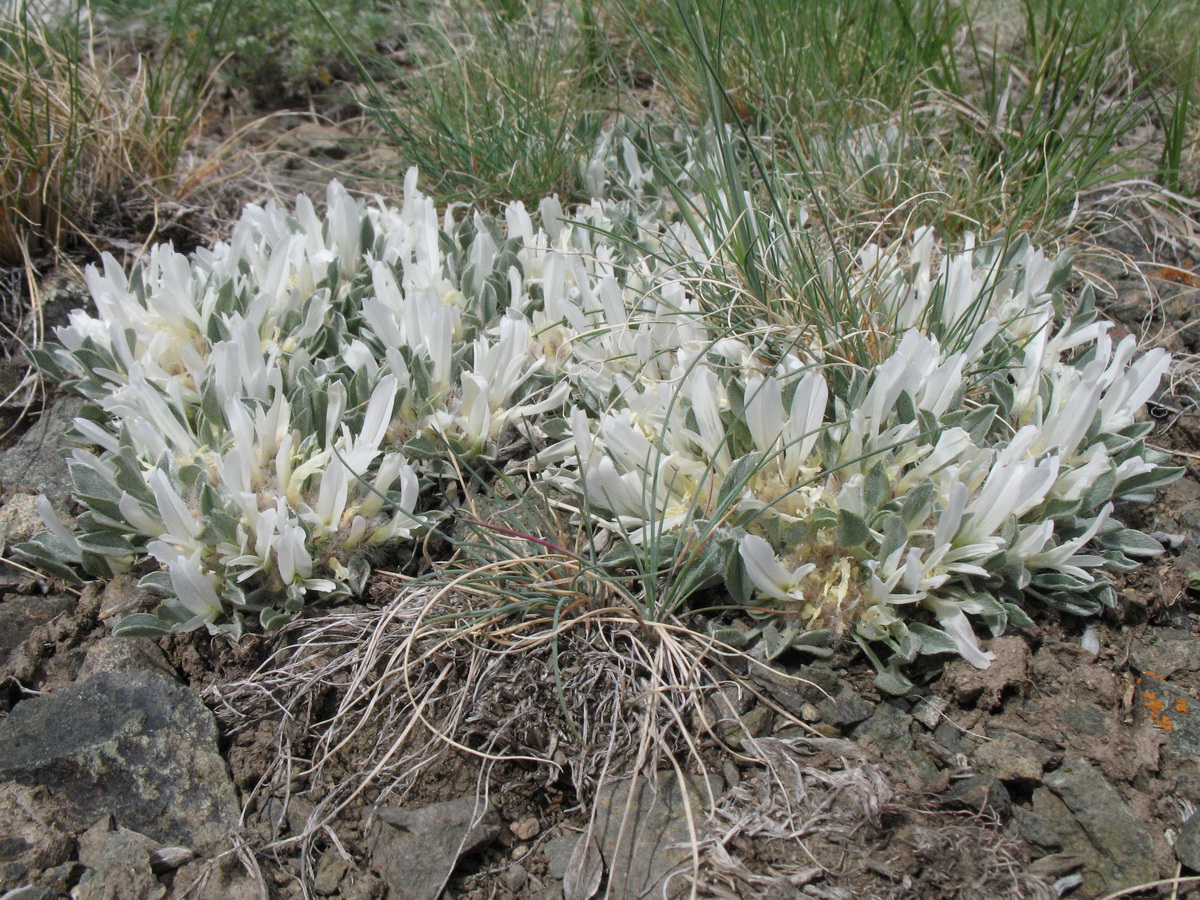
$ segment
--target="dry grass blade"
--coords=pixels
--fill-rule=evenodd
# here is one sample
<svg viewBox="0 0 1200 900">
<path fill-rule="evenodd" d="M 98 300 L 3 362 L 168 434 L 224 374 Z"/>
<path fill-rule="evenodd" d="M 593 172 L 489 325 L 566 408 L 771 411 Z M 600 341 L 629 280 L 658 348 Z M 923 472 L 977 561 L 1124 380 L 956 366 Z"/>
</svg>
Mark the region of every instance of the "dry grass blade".
<svg viewBox="0 0 1200 900">
<path fill-rule="evenodd" d="M 595 836 L 588 836 L 578 842 L 571 856 L 563 882 L 563 900 L 589 900 L 599 889 L 604 873 L 604 863 Z"/>
</svg>

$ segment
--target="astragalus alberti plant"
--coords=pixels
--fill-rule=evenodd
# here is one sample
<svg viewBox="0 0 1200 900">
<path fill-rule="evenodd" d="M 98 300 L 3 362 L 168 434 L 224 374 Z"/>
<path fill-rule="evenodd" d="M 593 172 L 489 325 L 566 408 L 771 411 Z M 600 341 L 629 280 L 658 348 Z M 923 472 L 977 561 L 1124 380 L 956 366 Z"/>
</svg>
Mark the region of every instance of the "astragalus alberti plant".
<svg viewBox="0 0 1200 900">
<path fill-rule="evenodd" d="M 870 245 L 844 266 L 831 253 L 814 275 L 846 286 L 861 313 L 852 325 L 813 327 L 800 316 L 719 315 L 701 300 L 730 245 L 663 200 L 598 201 L 568 214 L 551 198 L 532 217 L 521 204 L 508 205 L 499 221 L 459 210 L 439 215 L 410 172 L 402 209 L 363 205 L 332 184 L 324 218 L 302 197 L 293 213 L 249 206 L 228 242 L 186 258 L 160 246 L 127 277 L 112 260 L 89 276 L 98 316 L 77 312 L 41 356 L 42 366 L 90 401 L 69 463 L 84 512 L 71 532 L 48 514 L 49 532 L 21 548 L 26 557 L 66 577 L 73 562 L 94 576 L 133 569 L 165 601 L 156 616 L 135 615 L 122 627 L 141 633 L 201 627 L 238 634 L 250 612 L 271 628 L 313 602 L 360 592 L 378 547 L 408 541 L 454 512 L 445 499 L 454 480 L 504 467 L 574 492 L 594 543 L 618 543 L 599 561 L 617 568 L 656 557 L 648 548 L 670 546 L 670 565 L 643 567 L 638 584 L 667 601 L 642 605 L 641 616 L 675 616 L 691 594 L 724 586 L 723 615 L 719 636 L 775 654 L 793 645 L 819 654 L 839 639 L 856 639 L 879 668 L 882 688 L 905 689 L 901 666 L 922 654 L 957 653 L 981 668 L 991 660 L 978 638 L 1025 620 L 1031 601 L 1083 616 L 1116 602 L 1103 570 L 1123 570 L 1161 549 L 1152 539 L 1117 522 L 1113 504 L 1145 500 L 1178 473 L 1146 446 L 1138 414 L 1170 366 L 1164 351 L 1138 352 L 1134 338 L 1115 339 L 1087 302 L 1068 308 L 1060 292 L 1066 268 L 1021 240 L 944 251 L 928 229 L 887 250 Z M 651 181 L 626 145 L 625 160 L 641 187 Z M 765 216 L 760 229 L 794 227 Z"/>
</svg>

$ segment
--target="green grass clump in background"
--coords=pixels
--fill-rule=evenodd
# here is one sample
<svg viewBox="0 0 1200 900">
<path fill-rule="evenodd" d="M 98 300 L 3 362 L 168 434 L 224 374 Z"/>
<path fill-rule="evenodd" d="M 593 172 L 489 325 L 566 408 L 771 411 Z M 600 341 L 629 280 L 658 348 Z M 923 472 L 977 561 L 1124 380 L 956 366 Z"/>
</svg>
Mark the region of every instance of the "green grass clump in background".
<svg viewBox="0 0 1200 900">
<path fill-rule="evenodd" d="M 307 3 L 287 0 L 179 0 L 163 3 L 152 0 L 80 0 L 105 26 L 116 31 L 136 27 L 166 33 L 186 52 L 200 44 L 217 59 L 224 59 L 223 74 L 228 83 L 248 90 L 254 101 L 271 107 L 351 76 L 353 71 L 339 41 L 344 41 L 364 60 L 372 61 L 403 46 L 409 12 L 400 4 L 383 0 L 364 4 L 347 0 L 325 0 L 318 14 Z M 330 28 L 337 30 L 337 40 L 331 35 Z"/>
<path fill-rule="evenodd" d="M 451 0 L 412 27 L 412 61 L 373 73 L 365 64 L 360 73 L 371 85 L 366 105 L 400 159 L 399 176 L 414 163 L 430 181 L 433 191 L 445 199 L 491 206 L 514 198 L 532 204 L 553 192 L 574 200 L 590 199 L 584 176 L 587 162 L 608 119 L 618 110 L 622 97 L 617 85 L 607 84 L 594 65 L 578 21 L 568 5 L 487 3 L 476 0 Z"/>
<path fill-rule="evenodd" d="M 1028 228 L 1051 240 L 1065 234 L 1077 203 L 1087 204 L 1099 188 L 1125 178 L 1157 175 L 1158 153 L 1142 148 L 1139 127 L 1167 117 L 1174 125 L 1167 135 L 1169 171 L 1179 171 L 1186 156 L 1194 159 L 1197 117 L 1187 101 L 1197 71 L 1188 68 L 1200 27 L 1174 13 L 1174 6 L 1122 0 L 1080 4 L 1031 0 L 995 4 L 881 0 L 854 4 L 820 1 L 805 5 L 804 15 L 789 14 L 788 3 L 737 4 L 711 0 L 680 0 L 672 5 L 625 3 L 624 27 L 641 45 L 644 65 L 654 73 L 678 118 L 729 122 L 758 145 L 775 181 L 801 185 L 824 215 L 841 224 L 871 227 L 892 219 L 891 229 L 932 223 L 947 235 Z"/>
</svg>

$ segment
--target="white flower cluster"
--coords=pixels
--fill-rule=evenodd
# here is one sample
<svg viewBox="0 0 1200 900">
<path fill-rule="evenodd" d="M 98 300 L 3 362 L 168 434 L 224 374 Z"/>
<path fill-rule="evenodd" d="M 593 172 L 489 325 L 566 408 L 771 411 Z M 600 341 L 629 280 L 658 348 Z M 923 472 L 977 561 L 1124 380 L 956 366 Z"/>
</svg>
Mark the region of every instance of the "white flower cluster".
<svg viewBox="0 0 1200 900">
<path fill-rule="evenodd" d="M 293 217 L 275 206 L 248 208 L 227 242 L 187 258 L 161 245 L 127 278 L 112 258 L 87 274 L 97 316 L 76 311 L 57 335 L 62 346 L 41 351 L 41 366 L 95 404 L 74 426 L 86 449 L 74 449 L 69 463 L 78 499 L 88 507 L 73 535 L 46 512 L 51 532 L 22 550 L 30 560 L 66 576 L 72 562 L 97 575 L 128 569 L 150 556 L 162 567 L 142 580 L 166 599 L 158 616 L 137 616 L 125 624 L 128 633 L 207 627 L 240 634 L 245 613 L 257 613 L 267 627 L 291 616 L 311 598 L 357 592 L 366 581 L 372 549 L 411 536 L 424 525 L 421 486 L 442 477 L 446 455 L 497 456 L 519 428 L 564 403 L 569 385 L 551 382 L 527 319 L 514 308 L 499 312 L 498 289 L 522 291 L 518 258 L 480 219 L 460 230 L 458 243 L 446 233 L 462 223 L 438 219 L 432 202 L 418 193 L 413 172 L 402 210 L 363 207 L 334 182 L 323 219 L 302 196 Z"/>
<path fill-rule="evenodd" d="M 323 219 L 303 197 L 293 217 L 274 207 L 246 209 L 229 242 L 185 258 L 162 246 L 127 279 L 112 260 L 88 276 L 98 315 L 75 313 L 41 363 L 95 404 L 75 425 L 84 445 L 70 460 L 78 498 L 88 507 L 75 534 L 59 525 L 22 550 L 28 558 L 63 574 L 65 559 L 95 574 L 158 562 L 143 581 L 166 598 L 158 617 L 136 616 L 126 630 L 200 627 L 238 631 L 251 610 L 269 627 L 299 610 L 309 598 L 357 591 L 366 580 L 370 547 L 407 539 L 440 513 L 432 486 L 456 473 L 453 456 L 514 461 L 581 492 L 588 508 L 631 546 L 689 533 L 724 553 L 725 585 L 752 610 L 775 610 L 757 629 L 775 648 L 812 645 L 813 634 L 853 635 L 894 686 L 904 683 L 897 667 L 923 653 L 953 652 L 986 666 L 973 623 L 999 634 L 1029 596 L 1074 613 L 1094 613 L 1115 598 L 1098 568 L 1124 569 L 1159 546 L 1112 519 L 1113 502 L 1145 499 L 1177 474 L 1142 443 L 1147 427 L 1135 419 L 1170 364 L 1162 350 L 1139 355 L 1132 337 L 1114 343 L 1087 303 L 1064 321 L 1056 304 L 1065 269 L 1022 241 L 941 254 L 930 230 L 919 231 L 903 251 L 867 247 L 858 258 L 852 286 L 869 320 L 856 323 L 862 358 L 846 359 L 847 331 L 823 346 L 800 321 L 793 330 L 759 322 L 742 334 L 703 315 L 699 299 L 718 241 L 664 220 L 655 202 L 595 202 L 566 217 L 556 199 L 545 200 L 535 219 L 518 203 L 504 209 L 504 227 L 479 215 L 439 217 L 410 172 L 401 209 L 362 206 L 334 183 Z"/>
<path fill-rule="evenodd" d="M 1096 568 L 1124 569 L 1161 550 L 1155 541 L 1112 520 L 1113 501 L 1142 500 L 1179 475 L 1141 441 L 1149 427 L 1134 420 L 1169 368 L 1169 356 L 1159 349 L 1138 356 L 1132 336 L 1115 344 L 1088 306 L 1056 325 L 1054 289 L 1064 270 L 1025 242 L 1010 248 L 972 246 L 936 261 L 933 234 L 920 230 L 903 256 L 869 247 L 861 253 L 856 288 L 874 301 L 870 326 L 882 359 L 871 367 L 839 362 L 806 344 L 804 356 L 714 334 L 706 344 L 677 347 L 668 370 L 659 365 L 622 384 L 619 400 L 590 427 L 575 427 L 587 494 L 635 544 L 688 525 L 701 541 L 724 539 L 735 546 L 745 578 L 726 578 L 736 599 L 765 598 L 787 625 L 768 624 L 775 648 L 804 643 L 821 630 L 853 634 L 877 662 L 885 686 L 904 687 L 898 667 L 922 653 L 955 652 L 982 668 L 993 658 L 978 643 L 970 616 L 999 634 L 1010 618 L 1026 619 L 1020 603 L 1029 594 L 1064 610 L 1087 615 L 1115 602 L 1112 587 Z M 885 662 L 876 655 L 880 643 L 890 651 Z"/>
</svg>

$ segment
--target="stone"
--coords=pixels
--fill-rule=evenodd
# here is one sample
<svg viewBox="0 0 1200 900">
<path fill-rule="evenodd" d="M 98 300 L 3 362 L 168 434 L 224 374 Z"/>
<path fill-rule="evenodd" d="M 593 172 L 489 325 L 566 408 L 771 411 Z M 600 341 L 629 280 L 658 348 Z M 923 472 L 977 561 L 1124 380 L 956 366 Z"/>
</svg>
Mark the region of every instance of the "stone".
<svg viewBox="0 0 1200 900">
<path fill-rule="evenodd" d="M 578 838 L 576 834 L 564 834 L 550 840 L 544 845 L 543 850 L 547 863 L 547 874 L 551 879 L 562 880 L 565 874 Z"/>
<path fill-rule="evenodd" d="M 1072 706 L 1063 711 L 1063 719 L 1069 729 L 1079 734 L 1100 737 L 1113 734 L 1113 725 L 1106 713 L 1094 706 Z"/>
<path fill-rule="evenodd" d="M 181 867 L 175 874 L 167 900 L 261 900 L 268 895 L 265 885 L 248 875 L 233 855 L 212 859 L 198 859 Z"/>
<path fill-rule="evenodd" d="M 79 843 L 79 857 L 86 870 L 73 892 L 73 900 L 122 900 L 126 898 L 144 900 L 162 900 L 168 891 L 157 879 L 151 867 L 151 855 L 161 846 L 143 834 L 121 827 L 113 828 L 109 817 L 105 816 L 81 837 Z"/>
<path fill-rule="evenodd" d="M 1192 672 L 1200 670 L 1200 642 L 1193 637 L 1182 639 L 1159 639 L 1146 646 L 1139 646 L 1130 651 L 1130 660 L 1134 667 L 1141 672 L 1152 673 L 1161 679 L 1167 679 L 1178 672 Z"/>
<path fill-rule="evenodd" d="M 672 873 L 692 861 L 692 828 L 702 830 L 702 812 L 706 804 L 702 788 L 686 777 L 682 785 L 675 771 L 658 771 L 655 781 L 642 777 L 602 784 L 596 795 L 592 840 L 598 845 L 607 872 L 609 900 L 629 900 L 651 896 L 660 897 Z M 584 833 L 578 841 L 588 841 L 589 835 Z M 689 828 L 689 811 L 694 820 Z"/>
<path fill-rule="evenodd" d="M 961 754 L 966 752 L 963 729 L 957 725 L 950 719 L 946 718 L 939 723 L 933 733 L 934 740 L 951 754 Z"/>
<path fill-rule="evenodd" d="M 1066 761 L 1061 768 L 1046 774 L 1043 781 L 1065 804 L 1097 850 L 1101 852 L 1109 863 L 1108 870 L 1100 873 L 1112 890 L 1154 880 L 1156 873 L 1152 858 L 1153 840 L 1143 825 L 1130 811 L 1116 791 L 1086 759 L 1076 757 Z"/>
<path fill-rule="evenodd" d="M 72 595 L 56 594 L 41 596 L 27 596 L 9 595 L 0 602 L 0 667 L 6 662 L 12 653 L 36 628 L 49 622 L 58 616 L 69 612 L 76 606 L 76 600 Z"/>
<path fill-rule="evenodd" d="M 32 873 L 41 872 L 66 864 L 74 854 L 75 840 L 73 835 L 63 830 L 55 818 L 48 802 L 48 793 L 45 788 L 30 788 L 12 783 L 0 784 L 0 889 L 21 883 Z"/>
<path fill-rule="evenodd" d="M 1014 806 L 1012 812 L 1012 817 L 1021 838 L 1027 842 L 1038 846 L 1049 851 L 1059 850 L 1062 846 L 1062 838 L 1054 824 L 1050 819 L 1024 807 Z"/>
<path fill-rule="evenodd" d="M 5 547 L 28 540 L 47 529 L 37 508 L 37 496 L 32 494 L 19 493 L 11 496 L 0 508 L 0 546 Z"/>
<path fill-rule="evenodd" d="M 151 866 L 156 875 L 162 875 L 173 871 L 197 858 L 195 852 L 188 848 L 180 847 L 162 847 L 151 854 Z"/>
<path fill-rule="evenodd" d="M 1010 635 L 997 638 L 987 643 L 987 647 L 996 657 L 987 669 L 978 669 L 963 659 L 956 659 L 947 666 L 944 678 L 945 687 L 953 694 L 953 699 L 963 706 L 973 705 L 985 710 L 994 710 L 1000 707 L 1006 694 L 1014 688 L 1020 689 L 1028 682 L 1029 664 L 1029 650 L 1024 638 L 1018 635 Z"/>
<path fill-rule="evenodd" d="M 873 749 L 882 759 L 892 759 L 913 750 L 914 742 L 911 732 L 911 724 L 914 720 L 912 716 L 890 704 L 884 703 L 875 708 L 871 716 L 859 725 L 854 731 L 854 740 L 867 749 Z"/>
<path fill-rule="evenodd" d="M 523 841 L 528 841 L 537 836 L 540 831 L 540 825 L 539 820 L 535 817 L 527 817 L 511 824 L 509 829 L 517 839 Z"/>
<path fill-rule="evenodd" d="M 522 890 L 528 880 L 528 871 L 519 863 L 513 863 L 506 871 L 504 875 L 504 883 L 508 890 L 515 894 Z"/>
<path fill-rule="evenodd" d="M 195 695 L 178 683 L 156 672 L 100 673 L 80 683 L 18 704 L 0 727 L 0 780 L 46 787 L 53 802 L 56 820 L 63 827 L 81 830 L 104 813 L 112 813 L 118 825 L 137 831 L 163 844 L 188 847 L 205 854 L 224 849 L 226 832 L 238 821 L 240 803 L 217 745 L 218 733 L 212 714 Z"/>
<path fill-rule="evenodd" d="M 316 806 L 314 802 L 307 797 L 296 794 L 292 794 L 288 799 L 284 819 L 288 833 L 295 835 L 303 833 L 309 826 L 312 821 Z"/>
<path fill-rule="evenodd" d="M 1144 673 L 1136 681 L 1136 694 L 1138 706 L 1151 726 L 1167 735 L 1167 746 L 1176 752 L 1200 755 L 1200 704 L 1190 695 L 1174 685 L 1150 673 Z"/>
<path fill-rule="evenodd" d="M 342 879 L 349 869 L 349 865 L 336 848 L 330 847 L 325 850 L 321 857 L 313 883 L 313 888 L 318 895 L 329 896 L 335 894 Z"/>
<path fill-rule="evenodd" d="M 107 627 L 112 628 L 129 614 L 151 612 L 158 604 L 158 600 L 138 586 L 137 580 L 127 574 L 120 573 L 111 577 L 105 585 L 100 600 L 98 615 Z"/>
<path fill-rule="evenodd" d="M 65 508 L 70 499 L 72 483 L 66 463 L 60 452 L 69 443 L 66 437 L 83 404 L 83 400 L 68 398 L 59 401 L 43 412 L 38 420 L 12 448 L 0 454 L 0 482 L 7 488 L 22 488 L 28 491 L 45 494 L 56 507 Z"/>
<path fill-rule="evenodd" d="M 175 674 L 160 646 L 152 638 L 114 636 L 109 634 L 88 647 L 77 677 L 82 680 L 94 675 L 105 673 L 121 673 L 142 670 L 151 670 L 173 679 Z"/>
<path fill-rule="evenodd" d="M 929 730 L 936 730 L 944 720 L 944 714 L 949 702 L 945 697 L 931 695 L 921 697 L 913 709 L 912 716 Z"/>
<path fill-rule="evenodd" d="M 383 881 L 370 873 L 358 872 L 350 875 L 348 879 L 344 879 L 341 886 L 341 900 L 382 900 L 387 889 Z"/>
<path fill-rule="evenodd" d="M 77 860 L 44 870 L 38 880 L 39 885 L 50 889 L 53 894 L 67 895 L 78 882 L 84 871 L 84 867 Z"/>
<path fill-rule="evenodd" d="M 34 885 L 30 884 L 8 891 L 0 896 L 0 900 L 57 900 L 57 894 L 51 889 L 43 885 Z"/>
<path fill-rule="evenodd" d="M 391 896 L 414 900 L 438 900 L 459 859 L 496 840 L 500 833 L 500 817 L 490 805 L 482 804 L 472 795 L 416 809 L 399 809 L 381 807 L 369 833 L 371 865 L 390 886 Z"/>
<path fill-rule="evenodd" d="M 978 774 L 953 781 L 951 785 L 940 797 L 942 805 L 948 809 L 966 810 L 977 813 L 988 812 L 1003 822 L 1009 818 L 1012 812 L 1012 803 L 1010 795 L 1002 782 L 993 775 Z"/>
<path fill-rule="evenodd" d="M 1014 732 L 989 729 L 988 735 L 990 739 L 979 746 L 974 753 L 974 760 L 981 773 L 990 774 L 1006 782 L 1037 782 L 1041 780 L 1043 769 L 1050 756 L 1037 742 Z"/>
<path fill-rule="evenodd" d="M 876 709 L 874 705 L 862 699 L 858 693 L 847 684 L 842 684 L 832 699 L 825 699 L 817 705 L 822 721 L 842 729 L 846 729 L 870 718 Z"/>
<path fill-rule="evenodd" d="M 1177 860 L 1186 868 L 1196 872 L 1200 872 L 1200 813 L 1193 813 L 1182 826 L 1177 834 L 1174 849 Z"/>
<path fill-rule="evenodd" d="M 769 732 L 774 722 L 774 712 L 767 706 L 762 705 L 754 707 L 736 719 L 728 717 L 718 723 L 715 730 L 719 738 L 734 751 L 742 751 L 744 739 L 762 737 Z"/>
<path fill-rule="evenodd" d="M 352 151 L 354 141 L 352 136 L 338 128 L 308 121 L 299 125 L 282 135 L 278 143 L 281 148 L 307 156 L 327 159 L 335 161 L 347 158 Z"/>
<path fill-rule="evenodd" d="M 841 688 L 842 682 L 832 671 L 825 667 L 813 665 L 802 665 L 786 671 L 758 666 L 752 668 L 752 680 L 766 690 L 777 703 L 794 716 L 802 717 L 805 705 L 819 703 L 836 695 Z"/>
</svg>

